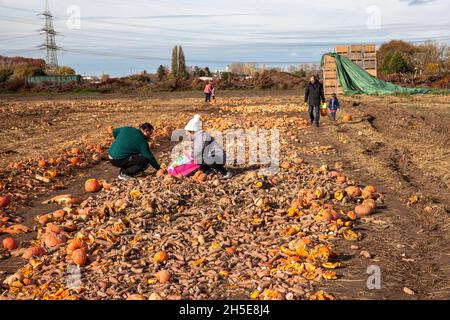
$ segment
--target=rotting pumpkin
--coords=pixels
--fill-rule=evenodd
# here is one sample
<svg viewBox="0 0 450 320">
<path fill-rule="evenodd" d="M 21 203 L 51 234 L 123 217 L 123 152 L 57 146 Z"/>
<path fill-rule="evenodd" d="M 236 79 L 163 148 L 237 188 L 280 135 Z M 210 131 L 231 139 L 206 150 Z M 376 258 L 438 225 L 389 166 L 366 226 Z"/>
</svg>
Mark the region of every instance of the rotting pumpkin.
<svg viewBox="0 0 450 320">
<path fill-rule="evenodd" d="M 100 190 L 102 187 L 100 183 L 95 179 L 90 179 L 85 182 L 85 191 L 89 193 L 94 193 L 100 191 Z"/>
</svg>

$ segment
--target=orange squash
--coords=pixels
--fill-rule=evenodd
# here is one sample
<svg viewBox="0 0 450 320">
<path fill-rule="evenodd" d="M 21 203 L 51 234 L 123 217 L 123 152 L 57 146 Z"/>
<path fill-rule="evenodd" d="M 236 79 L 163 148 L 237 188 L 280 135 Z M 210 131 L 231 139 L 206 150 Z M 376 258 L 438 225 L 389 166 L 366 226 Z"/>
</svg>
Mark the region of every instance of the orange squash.
<svg viewBox="0 0 450 320">
<path fill-rule="evenodd" d="M 68 158 L 68 160 L 72 165 L 76 165 L 79 164 L 79 158 L 77 157 L 70 157 L 72 158 Z"/>
<path fill-rule="evenodd" d="M 0 196 L 0 208 L 6 207 L 7 206 L 11 203 L 12 199 L 13 198 L 9 195 L 4 195 L 6 196 Z"/>
<path fill-rule="evenodd" d="M 19 247 L 19 241 L 11 237 L 8 237 L 4 239 L 2 243 L 3 243 L 3 247 L 7 250 L 13 250 Z"/>
<path fill-rule="evenodd" d="M 79 153 L 80 153 L 78 148 L 73 148 L 70 150 L 70 154 L 75 155 L 79 155 Z"/>
<path fill-rule="evenodd" d="M 290 163 L 285 161 L 283 162 L 282 162 L 280 166 L 282 167 L 280 168 L 286 169 L 290 169 L 292 167 Z"/>
<path fill-rule="evenodd" d="M 72 259 L 74 263 L 80 266 L 84 266 L 86 264 L 87 260 L 87 255 L 85 250 L 81 249 L 76 249 L 72 254 Z"/>
<path fill-rule="evenodd" d="M 53 233 L 58 234 L 62 232 L 61 228 L 57 226 L 52 223 L 48 223 L 46 226 L 46 233 Z"/>
<path fill-rule="evenodd" d="M 345 114 L 343 117 L 343 121 L 346 122 L 352 121 L 352 116 L 349 114 Z"/>
<path fill-rule="evenodd" d="M 371 199 L 373 198 L 372 194 L 373 193 L 368 190 L 369 189 L 364 189 L 362 192 L 362 195 L 363 199 Z"/>
<path fill-rule="evenodd" d="M 22 257 L 28 260 L 34 257 L 38 257 L 42 256 L 46 254 L 45 250 L 41 247 L 29 247 L 24 253 Z"/>
<path fill-rule="evenodd" d="M 197 177 L 197 181 L 200 183 L 206 182 L 207 178 L 207 175 L 203 173 L 201 174 Z"/>
<path fill-rule="evenodd" d="M 170 280 L 171 276 L 169 272 L 165 270 L 160 270 L 162 271 L 157 272 L 155 276 L 161 284 L 167 283 Z"/>
<path fill-rule="evenodd" d="M 87 244 L 82 240 L 78 238 L 71 240 L 66 249 L 66 253 L 69 255 L 70 255 L 76 250 L 80 249 L 87 250 L 88 248 Z"/>
<path fill-rule="evenodd" d="M 322 221 L 329 221 L 336 220 L 338 219 L 338 215 L 336 211 L 332 209 L 324 209 L 322 213 Z"/>
<path fill-rule="evenodd" d="M 353 221 L 357 219 L 357 216 L 355 212 L 354 211 L 350 211 L 348 212 L 347 213 L 347 217 L 351 220 Z"/>
<path fill-rule="evenodd" d="M 66 215 L 66 211 L 62 210 L 58 210 L 54 212 L 53 213 L 53 217 L 56 218 L 61 218 L 65 216 Z"/>
<path fill-rule="evenodd" d="M 164 251 L 160 251 L 155 254 L 153 260 L 155 261 L 153 262 L 160 263 L 165 262 L 169 259 L 169 255 L 165 252 Z"/>
<path fill-rule="evenodd" d="M 376 201 L 373 199 L 367 199 L 363 201 L 363 205 L 370 207 L 373 210 L 377 209 L 376 208 Z"/>
<path fill-rule="evenodd" d="M 100 183 L 95 179 L 90 179 L 85 182 L 85 191 L 89 193 L 94 193 L 100 191 L 101 187 Z"/>
<path fill-rule="evenodd" d="M 359 205 L 355 207 L 354 211 L 358 217 L 359 218 L 367 216 L 371 214 L 373 210 L 372 208 L 366 205 Z"/>
<path fill-rule="evenodd" d="M 47 165 L 47 161 L 43 160 L 45 159 L 40 159 L 38 162 L 38 167 L 42 168 L 46 166 Z"/>
<path fill-rule="evenodd" d="M 341 184 L 345 183 L 347 180 L 347 178 L 343 175 L 339 175 L 336 179 L 337 182 Z"/>
<path fill-rule="evenodd" d="M 52 248 L 57 247 L 62 244 L 66 242 L 66 240 L 65 236 L 56 234 L 57 233 L 50 232 L 52 233 L 44 233 L 46 234 L 42 235 L 41 240 L 47 248 Z"/>
<path fill-rule="evenodd" d="M 366 186 L 363 190 L 364 192 L 364 190 L 371 193 L 376 193 L 376 188 L 374 186 L 370 185 Z"/>
<path fill-rule="evenodd" d="M 350 186 L 346 188 L 345 191 L 349 197 L 353 198 L 361 196 L 362 193 L 360 188 L 356 186 Z"/>
</svg>

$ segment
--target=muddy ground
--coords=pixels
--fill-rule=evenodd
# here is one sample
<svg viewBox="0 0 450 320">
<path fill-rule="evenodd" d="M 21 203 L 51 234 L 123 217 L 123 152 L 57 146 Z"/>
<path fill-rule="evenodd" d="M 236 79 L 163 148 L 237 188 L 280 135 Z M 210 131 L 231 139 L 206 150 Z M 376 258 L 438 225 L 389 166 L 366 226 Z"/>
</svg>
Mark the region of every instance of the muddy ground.
<svg viewBox="0 0 450 320">
<path fill-rule="evenodd" d="M 450 124 L 450 105 L 448 95 L 426 95 L 407 97 L 360 97 L 342 98 L 343 105 L 341 114 L 348 113 L 354 117 L 349 123 L 333 122 L 324 118 L 320 127 L 298 131 L 300 144 L 311 146 L 331 145 L 337 153 L 303 156 L 311 163 L 333 165 L 337 160 L 345 163 L 345 172 L 363 184 L 375 184 L 386 197 L 385 208 L 378 213 L 376 223 L 360 224 L 364 239 L 351 248 L 354 243 L 338 241 L 337 250 L 350 261 L 340 271 L 339 279 L 323 283 L 321 287 L 341 299 L 450 299 L 450 253 L 449 224 L 450 198 L 448 191 L 450 184 L 449 136 Z M 0 101 L 0 166 L 6 166 L 10 162 L 38 155 L 47 155 L 74 141 L 81 140 L 92 143 L 105 137 L 107 126 L 135 125 L 142 122 L 169 119 L 183 113 L 216 113 L 217 105 L 205 106 L 196 92 L 132 97 L 114 95 L 33 97 L 4 96 Z M 289 91 L 269 92 L 228 92 L 223 95 L 227 98 L 249 98 L 261 104 L 286 104 L 303 102 L 300 93 Z M 70 188 L 52 192 L 56 194 L 70 193 L 81 195 L 80 186 L 87 176 L 111 179 L 118 173 L 105 162 L 72 177 Z M 25 223 L 32 225 L 32 216 L 53 210 L 48 206 L 44 207 L 39 203 L 53 194 L 47 194 L 34 200 L 31 207 L 19 208 L 17 213 L 25 217 Z M 367 268 L 374 265 L 381 268 L 381 289 L 369 290 L 367 286 Z M 0 261 L 0 272 L 13 273 L 22 261 L 18 258 Z M 418 203 L 408 205 L 408 197 L 418 195 Z M 157 153 L 171 146 L 168 141 L 159 146 Z M 368 250 L 372 258 L 359 257 L 362 250 Z M 408 295 L 403 292 L 404 286 L 412 289 L 416 294 Z M 22 239 L 32 239 L 34 234 L 25 234 Z M 307 114 L 303 112 L 297 115 L 307 119 Z"/>
</svg>

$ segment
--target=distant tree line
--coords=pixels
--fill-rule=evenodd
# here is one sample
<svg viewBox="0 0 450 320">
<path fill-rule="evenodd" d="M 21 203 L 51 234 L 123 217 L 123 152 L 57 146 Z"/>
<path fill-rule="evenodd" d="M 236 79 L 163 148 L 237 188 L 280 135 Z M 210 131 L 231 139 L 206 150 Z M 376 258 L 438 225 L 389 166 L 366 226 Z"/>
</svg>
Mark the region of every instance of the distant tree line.
<svg viewBox="0 0 450 320">
<path fill-rule="evenodd" d="M 449 72 L 450 62 L 450 53 L 447 45 L 431 41 L 416 45 L 411 43 L 400 40 L 394 40 L 381 45 L 377 53 L 377 58 L 379 73 L 387 75 L 397 73 L 411 73 L 417 75 L 430 75 Z"/>
</svg>

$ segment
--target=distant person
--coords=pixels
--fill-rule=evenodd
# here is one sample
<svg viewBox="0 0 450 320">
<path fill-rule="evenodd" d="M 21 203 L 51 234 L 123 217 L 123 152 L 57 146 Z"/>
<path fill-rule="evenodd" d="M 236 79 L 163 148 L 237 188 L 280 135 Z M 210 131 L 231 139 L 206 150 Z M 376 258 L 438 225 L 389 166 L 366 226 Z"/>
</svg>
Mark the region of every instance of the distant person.
<svg viewBox="0 0 450 320">
<path fill-rule="evenodd" d="M 113 130 L 112 134 L 115 139 L 109 150 L 109 160 L 112 165 L 121 169 L 118 178 L 122 180 L 128 180 L 137 175 L 143 172 L 151 165 L 155 170 L 159 170 L 160 166 L 149 148 L 149 141 L 154 131 L 152 124 L 144 123 L 137 128 L 127 127 L 117 128 Z"/>
<path fill-rule="evenodd" d="M 333 93 L 328 103 L 328 107 L 330 111 L 331 115 L 331 117 L 335 122 L 336 120 L 336 114 L 339 109 L 340 111 L 340 104 L 338 99 L 336 93 Z"/>
<path fill-rule="evenodd" d="M 319 81 L 317 76 L 312 76 L 309 82 L 306 87 L 304 100 L 306 104 L 307 103 L 309 107 L 310 125 L 314 125 L 313 124 L 315 120 L 316 127 L 319 127 L 320 115 L 320 106 L 321 102 L 325 102 L 324 90 L 322 85 Z"/>
<path fill-rule="evenodd" d="M 215 87 L 213 87 L 211 93 L 212 100 L 215 101 L 216 98 L 215 93 L 216 89 L 215 91 Z"/>
<path fill-rule="evenodd" d="M 211 96 L 214 88 L 212 84 L 209 82 L 208 81 L 204 89 L 205 98 L 205 102 L 211 102 Z"/>
</svg>

